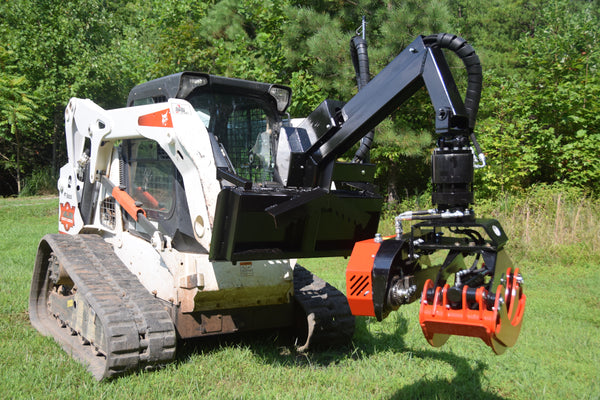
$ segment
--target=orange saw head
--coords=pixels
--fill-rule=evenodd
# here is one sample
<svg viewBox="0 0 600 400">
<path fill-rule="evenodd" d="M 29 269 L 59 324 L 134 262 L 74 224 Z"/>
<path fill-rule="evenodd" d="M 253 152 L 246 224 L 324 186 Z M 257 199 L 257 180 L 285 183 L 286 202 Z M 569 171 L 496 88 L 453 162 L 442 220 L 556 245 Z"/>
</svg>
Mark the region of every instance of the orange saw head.
<svg viewBox="0 0 600 400">
<path fill-rule="evenodd" d="M 510 259 L 503 248 L 506 238 L 498 222 L 494 220 L 476 220 L 458 221 L 450 229 L 455 235 L 451 237 L 442 234 L 441 224 L 421 223 L 408 234 L 366 240 L 356 243 L 346 270 L 346 284 L 348 301 L 353 315 L 374 316 L 379 321 L 401 306 L 420 299 L 419 321 L 424 334 L 430 344 L 437 347 L 443 345 L 451 335 L 475 337 L 481 338 L 498 355 L 516 343 L 522 323 L 526 300 L 523 290 L 523 282 L 519 269 L 513 267 Z M 446 255 L 442 263 L 436 265 L 431 262 L 430 256 L 437 251 L 444 251 Z M 480 232 L 488 235 L 487 240 Z"/>
</svg>

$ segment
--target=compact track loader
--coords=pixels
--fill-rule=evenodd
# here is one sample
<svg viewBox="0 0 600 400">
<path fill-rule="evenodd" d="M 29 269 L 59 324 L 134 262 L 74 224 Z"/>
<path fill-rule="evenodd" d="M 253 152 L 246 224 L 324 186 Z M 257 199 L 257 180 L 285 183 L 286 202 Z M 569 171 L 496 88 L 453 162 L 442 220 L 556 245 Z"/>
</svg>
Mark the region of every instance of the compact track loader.
<svg viewBox="0 0 600 400">
<path fill-rule="evenodd" d="M 257 329 L 294 328 L 298 351 L 349 342 L 353 336 L 355 315 L 369 315 L 381 320 L 401 305 L 421 299 L 420 323 L 428 342 L 438 347 L 451 335 L 480 336 L 497 354 L 516 343 L 525 304 L 520 271 L 513 267 L 502 246 L 508 241 L 498 221 L 474 218 L 472 189 L 473 167 L 485 163 L 473 133 L 481 86 L 481 68 L 476 54 L 464 40 L 449 34 L 419 37 L 347 103 L 326 100 L 298 124 L 286 117 L 292 91 L 286 86 L 246 81 L 186 71 L 142 84 L 131 90 L 126 109 L 105 110 L 89 100 L 72 98 L 65 111 L 65 125 L 68 160 L 59 173 L 59 234 L 47 234 L 39 244 L 30 295 L 30 317 L 35 329 L 56 339 L 64 349 L 85 364 L 97 379 L 110 378 L 143 368 L 154 368 L 173 360 L 178 340 Z M 375 166 L 367 162 L 372 129 L 424 85 L 435 107 L 438 144 L 432 156 L 433 210 L 402 213 L 396 220 L 396 235 L 384 238 L 376 234 L 383 201 L 373 185 Z M 296 258 L 350 256 L 346 278 L 347 296 L 296 263 Z M 469 89 L 463 103 L 441 49 L 455 51 L 465 63 L 469 76 Z M 353 39 L 352 48 L 358 75 L 365 76 L 366 44 Z M 358 141 L 362 142 L 353 163 L 336 161 Z M 402 231 L 403 220 L 419 220 L 407 234 Z M 430 255 L 442 253 L 439 264 Z"/>
</svg>

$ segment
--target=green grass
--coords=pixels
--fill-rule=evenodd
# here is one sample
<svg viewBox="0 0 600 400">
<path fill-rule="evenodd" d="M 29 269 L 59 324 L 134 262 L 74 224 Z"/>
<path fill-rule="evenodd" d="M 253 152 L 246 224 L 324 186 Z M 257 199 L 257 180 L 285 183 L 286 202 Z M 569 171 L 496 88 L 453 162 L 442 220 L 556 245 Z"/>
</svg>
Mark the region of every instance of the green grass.
<svg viewBox="0 0 600 400">
<path fill-rule="evenodd" d="M 570 229 L 580 203 L 563 198 L 562 206 L 556 211 L 556 196 L 549 196 L 540 206 L 522 199 L 508 208 L 498 204 L 485 206 L 502 221 L 511 240 L 508 249 L 516 264 L 522 268 L 528 300 L 522 332 L 516 346 L 498 357 L 478 339 L 452 337 L 443 348 L 432 348 L 425 342 L 418 324 L 418 303 L 403 307 L 381 323 L 369 318 L 358 318 L 353 345 L 349 349 L 297 355 L 276 331 L 191 342 L 180 345 L 176 362 L 159 371 L 139 373 L 105 383 L 97 383 L 81 365 L 74 361 L 50 338 L 43 337 L 30 326 L 27 313 L 28 294 L 37 243 L 44 234 L 56 231 L 57 199 L 38 198 L 0 199 L 0 398 L 199 398 L 222 399 L 245 398 L 274 399 L 300 398 L 305 399 L 411 398 L 470 399 L 579 399 L 600 398 L 600 253 L 598 243 L 590 243 L 590 230 L 600 222 L 600 210 L 589 200 L 579 209 L 578 226 Z M 343 289 L 345 260 L 341 259 L 302 260 L 303 265 Z M 530 208 L 528 228 L 524 227 L 526 203 Z M 559 243 L 547 239 L 556 235 L 568 238 Z M 383 224 L 393 224 L 387 217 Z"/>
</svg>

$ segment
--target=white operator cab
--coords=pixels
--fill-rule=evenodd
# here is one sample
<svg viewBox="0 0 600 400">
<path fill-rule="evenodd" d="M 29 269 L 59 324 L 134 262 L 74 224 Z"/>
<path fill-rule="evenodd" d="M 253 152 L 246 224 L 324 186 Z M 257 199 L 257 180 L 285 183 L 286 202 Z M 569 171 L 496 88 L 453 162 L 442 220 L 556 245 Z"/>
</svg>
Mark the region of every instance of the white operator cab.
<svg viewBox="0 0 600 400">
<path fill-rule="evenodd" d="M 195 99 L 198 110 L 185 100 L 171 99 L 166 102 L 113 110 L 104 110 L 89 100 L 72 99 L 67 110 L 69 163 L 62 168 L 59 184 L 61 210 L 60 231 L 68 234 L 99 233 L 114 246 L 115 253 L 150 293 L 176 307 L 179 319 L 186 319 L 191 313 L 220 311 L 248 307 L 291 307 L 293 261 L 286 259 L 243 261 L 209 260 L 209 256 L 217 197 L 223 186 L 232 185 L 227 180 L 217 179 L 217 168 L 210 136 L 206 124 L 210 126 L 211 116 L 200 99 Z M 263 181 L 272 174 L 269 148 L 262 143 L 269 140 L 269 127 L 281 122 L 268 118 L 269 110 L 256 101 L 236 97 L 229 98 L 228 104 L 243 111 L 231 111 L 230 122 L 222 121 L 223 127 L 234 139 L 236 123 L 254 125 L 256 134 L 250 135 L 238 147 L 235 160 L 243 176 Z M 123 188 L 156 230 L 148 229 L 117 205 L 114 188 Z M 181 329 L 181 337 L 197 336 L 199 332 Z M 222 157 L 233 165 L 223 147 L 219 146 Z M 229 329 L 238 329 L 232 321 Z M 242 119 L 250 115 L 254 120 Z M 102 176 L 111 183 L 102 182 Z"/>
</svg>

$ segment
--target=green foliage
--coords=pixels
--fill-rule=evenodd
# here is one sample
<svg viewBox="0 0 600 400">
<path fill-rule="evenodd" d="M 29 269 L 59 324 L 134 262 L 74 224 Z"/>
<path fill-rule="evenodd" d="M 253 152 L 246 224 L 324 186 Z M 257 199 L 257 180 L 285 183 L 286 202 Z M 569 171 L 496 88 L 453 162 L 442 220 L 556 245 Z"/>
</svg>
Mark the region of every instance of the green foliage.
<svg viewBox="0 0 600 400">
<path fill-rule="evenodd" d="M 592 6 L 577 8 L 565 1 L 554 1 L 540 16 L 543 20 L 544 29 L 538 29 L 533 36 L 525 36 L 517 43 L 520 53 L 518 70 L 521 74 L 507 77 L 493 76 L 494 71 L 487 72 L 488 86 L 483 99 L 487 109 L 486 117 L 480 125 L 481 139 L 491 166 L 480 175 L 481 186 L 490 191 L 525 188 L 536 182 L 558 182 L 586 188 L 597 193 L 600 188 L 600 154 L 597 150 L 600 137 L 600 104 L 596 100 L 600 94 L 600 51 L 599 14 Z"/>
<path fill-rule="evenodd" d="M 49 169 L 47 168 L 33 171 L 30 176 L 25 179 L 25 183 L 20 194 L 22 196 L 51 195 L 57 195 L 57 176 Z"/>
<path fill-rule="evenodd" d="M 398 200 L 425 190 L 428 186 L 431 168 L 428 149 L 432 147 L 432 135 L 426 130 L 415 130 L 400 123 L 395 118 L 390 118 L 381 124 L 375 131 L 375 144 L 371 152 L 371 162 L 376 163 L 376 179 L 381 187 L 387 187 L 388 200 Z"/>
<path fill-rule="evenodd" d="M 284 10 L 288 16 L 281 38 L 282 50 L 286 60 L 286 67 L 310 72 L 312 83 L 318 87 L 321 97 L 319 102 L 328 98 L 335 99 L 348 99 L 351 95 L 351 85 L 354 74 L 349 57 L 349 41 L 351 36 L 344 32 L 342 27 L 343 21 L 329 14 L 305 7 L 288 7 Z"/>
<path fill-rule="evenodd" d="M 0 123 L 0 127 L 8 128 L 8 132 L 12 135 L 17 135 L 20 123 L 25 123 L 31 120 L 34 114 L 35 104 L 34 100 L 26 91 L 24 87 L 28 86 L 25 76 L 12 76 L 4 74 L 0 76 L 0 99 L 2 119 Z"/>
<path fill-rule="evenodd" d="M 21 175 L 23 168 L 24 145 L 30 141 L 28 135 L 31 130 L 31 121 L 35 118 L 37 105 L 34 95 L 28 93 L 29 85 L 25 76 L 16 76 L 2 71 L 0 74 L 0 141 L 12 150 L 7 156 L 0 151 L 0 164 L 5 170 L 14 171 L 14 175 L 17 185 L 17 191 L 21 192 Z M 0 49 L 4 53 L 6 58 L 6 53 L 4 49 Z"/>
<path fill-rule="evenodd" d="M 418 35 L 445 32 L 459 33 L 473 44 L 482 60 L 485 79 L 477 131 L 491 166 L 476 173 L 479 196 L 507 190 L 521 190 L 536 182 L 562 182 L 598 193 L 600 177 L 597 147 L 600 119 L 599 30 L 600 22 L 598 1 L 538 0 L 399 0 L 313 1 L 280 0 L 138 1 L 15 0 L 0 2 L 0 89 L 3 115 L 0 124 L 0 168 L 2 176 L 24 174 L 49 166 L 55 173 L 64 160 L 63 111 L 70 96 L 89 97 L 105 108 L 123 107 L 129 89 L 137 83 L 184 70 L 198 70 L 214 74 L 290 85 L 295 92 L 289 112 L 293 118 L 305 116 L 324 99 L 348 100 L 357 90 L 349 54 L 349 41 L 362 19 L 366 15 L 371 75 L 375 75 Z M 426 90 L 421 90 L 376 130 L 372 159 L 378 165 L 377 178 L 383 192 L 397 197 L 424 190 L 429 179 L 428 154 L 433 145 L 434 114 Z M 462 91 L 467 80 L 460 64 L 450 56 L 450 64 Z M 5 102 L 16 95 L 21 98 L 11 117 Z"/>
<path fill-rule="evenodd" d="M 548 2 L 543 0 L 449 0 L 449 6 L 456 28 L 455 33 L 468 40 L 476 49 L 485 68 L 492 67 L 503 75 L 509 75 L 515 73 L 514 69 L 517 64 L 519 51 L 516 44 L 522 37 L 533 34 L 543 23 L 540 19 L 540 14 L 544 8 L 548 7 Z"/>
<path fill-rule="evenodd" d="M 587 195 L 584 189 L 560 184 L 546 185 L 537 183 L 518 195 L 505 193 L 479 202 L 478 207 L 479 214 L 488 215 L 498 219 L 502 223 L 510 238 L 509 247 L 516 258 L 528 258 L 534 265 L 543 266 L 555 263 L 562 265 L 585 264 L 592 258 L 600 256 L 600 245 L 597 239 L 600 234 L 600 225 L 598 219 L 600 207 L 595 198 Z"/>
<path fill-rule="evenodd" d="M 267 2 L 252 0 L 238 1 L 225 0 L 198 4 L 188 2 L 169 2 L 166 7 L 162 7 L 162 2 L 157 2 L 153 13 L 148 17 L 158 25 L 152 31 L 156 38 L 155 48 L 159 58 L 151 70 L 152 76 L 156 77 L 185 70 L 199 70 L 215 74 L 245 79 L 264 81 L 278 81 L 283 73 L 281 47 L 277 39 L 281 34 L 281 30 L 286 18 L 279 2 Z"/>
<path fill-rule="evenodd" d="M 290 80 L 288 84 L 291 88 L 293 94 L 292 101 L 288 110 L 291 116 L 306 116 L 320 104 L 323 99 L 321 91 L 322 89 L 316 84 L 314 76 L 305 70 L 301 70 L 292 72 Z"/>
<path fill-rule="evenodd" d="M 59 2 L 50 0 L 42 1 L 20 0 L 0 3 L 1 25 L 0 32 L 8 57 L 1 57 L 3 65 L 10 74 L 25 78 L 18 90 L 36 103 L 26 105 L 32 110 L 27 113 L 21 108 L 21 115 L 27 114 L 26 119 L 20 118 L 22 123 L 17 135 L 13 134 L 11 139 L 4 135 L 5 140 L 0 145 L 0 152 L 5 154 L 4 160 L 14 162 L 14 166 L 4 165 L 4 169 L 16 170 L 15 178 L 20 183 L 20 172 L 31 173 L 35 168 L 49 167 L 55 172 L 64 156 L 63 129 L 64 108 L 69 98 L 73 96 L 94 98 L 101 106 L 112 107 L 123 103 L 131 82 L 119 67 L 117 50 L 112 41 L 120 37 L 124 23 L 123 18 L 113 18 L 121 8 L 117 3 L 107 7 L 102 1 L 91 0 Z M 18 126 L 6 121 L 4 114 L 1 120 L 14 128 Z M 9 87 L 3 81 L 2 88 Z"/>
</svg>

